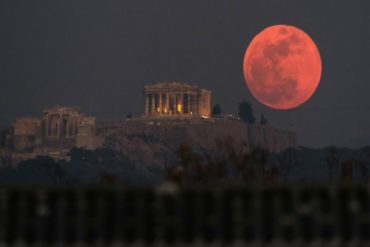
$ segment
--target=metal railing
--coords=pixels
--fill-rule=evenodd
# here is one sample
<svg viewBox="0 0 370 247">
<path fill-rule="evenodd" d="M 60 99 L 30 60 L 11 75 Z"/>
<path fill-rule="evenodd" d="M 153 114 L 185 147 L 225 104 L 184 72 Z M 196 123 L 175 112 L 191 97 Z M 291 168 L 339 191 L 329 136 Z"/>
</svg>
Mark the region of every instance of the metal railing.
<svg viewBox="0 0 370 247">
<path fill-rule="evenodd" d="M 171 186 L 166 189 L 97 187 L 21 188 L 0 188 L 0 246 L 20 245 L 25 246 L 89 246 L 93 245 L 114 246 L 251 246 L 369 246 L 370 240 L 370 208 L 369 185 L 337 186 L 281 185 L 260 187 L 252 186 L 229 187 L 221 189 L 204 187 L 200 188 L 179 188 Z"/>
</svg>

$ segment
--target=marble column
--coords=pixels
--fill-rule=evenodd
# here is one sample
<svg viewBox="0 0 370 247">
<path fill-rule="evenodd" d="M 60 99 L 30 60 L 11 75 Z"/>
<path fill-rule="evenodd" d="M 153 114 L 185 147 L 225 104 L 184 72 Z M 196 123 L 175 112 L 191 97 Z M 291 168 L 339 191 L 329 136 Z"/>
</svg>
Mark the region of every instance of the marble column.
<svg viewBox="0 0 370 247">
<path fill-rule="evenodd" d="M 45 120 L 45 137 L 48 137 L 49 135 L 49 131 L 48 133 L 49 129 L 49 124 L 48 117 L 46 117 Z"/>
<path fill-rule="evenodd" d="M 155 112 L 155 94 L 152 94 L 151 100 L 152 102 L 151 109 L 151 113 L 154 114 Z"/>
<path fill-rule="evenodd" d="M 175 93 L 173 94 L 174 98 L 174 102 L 173 100 L 174 108 L 174 113 L 178 114 L 177 113 L 177 93 Z"/>
<path fill-rule="evenodd" d="M 158 98 L 159 102 L 158 106 L 159 108 L 159 113 L 160 115 L 163 111 L 162 102 L 162 93 L 160 93 L 159 95 L 158 93 L 159 100 Z"/>
<path fill-rule="evenodd" d="M 184 109 L 183 105 L 184 107 L 184 98 L 183 94 L 184 93 L 180 94 L 180 101 L 179 99 L 181 107 L 180 108 L 180 113 L 182 114 L 184 110 L 183 107 Z"/>
<path fill-rule="evenodd" d="M 166 104 L 167 114 L 169 114 L 169 109 L 170 111 L 169 107 L 170 109 L 169 105 L 169 101 L 170 103 L 169 98 L 169 93 L 166 93 Z"/>
<path fill-rule="evenodd" d="M 190 102 L 190 94 L 188 91 L 187 96 L 187 113 L 190 114 L 191 113 Z"/>
<path fill-rule="evenodd" d="M 71 136 L 70 135 L 69 131 L 70 119 L 68 118 L 65 125 L 65 136 L 67 137 Z"/>
<path fill-rule="evenodd" d="M 196 97 L 194 93 L 193 92 L 190 96 L 191 104 L 190 103 L 192 114 L 197 114 L 196 109 L 196 101 L 195 97 Z"/>
<path fill-rule="evenodd" d="M 149 111 L 149 97 L 146 93 L 145 98 L 145 115 L 148 115 Z"/>
</svg>

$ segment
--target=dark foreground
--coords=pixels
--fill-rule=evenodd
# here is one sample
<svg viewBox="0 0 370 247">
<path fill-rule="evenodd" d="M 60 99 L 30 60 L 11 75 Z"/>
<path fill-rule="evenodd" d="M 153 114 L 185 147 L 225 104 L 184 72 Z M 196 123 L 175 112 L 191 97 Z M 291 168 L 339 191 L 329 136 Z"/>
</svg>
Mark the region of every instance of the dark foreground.
<svg viewBox="0 0 370 247">
<path fill-rule="evenodd" d="M 290 185 L 250 186 L 234 186 L 221 189 L 205 187 L 201 188 L 180 188 L 169 184 L 154 188 L 81 187 L 17 188 L 0 188 L 0 246 L 175 246 L 370 246 L 370 206 L 369 185 L 332 186 L 320 185 Z"/>
</svg>

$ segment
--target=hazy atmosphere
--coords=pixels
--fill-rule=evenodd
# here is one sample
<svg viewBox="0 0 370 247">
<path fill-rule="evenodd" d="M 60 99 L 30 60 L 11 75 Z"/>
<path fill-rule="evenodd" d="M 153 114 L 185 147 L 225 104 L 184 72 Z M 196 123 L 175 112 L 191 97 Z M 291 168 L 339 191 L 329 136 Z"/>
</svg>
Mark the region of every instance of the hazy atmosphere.
<svg viewBox="0 0 370 247">
<path fill-rule="evenodd" d="M 285 246 L 370 246 L 370 67 L 370 0 L 25 0 L 0 0 L 0 246 Z"/>
<path fill-rule="evenodd" d="M 299 145 L 318 147 L 332 145 L 357 147 L 370 144 L 370 114 L 369 83 L 370 71 L 366 63 L 370 54 L 369 1 L 252 1 L 142 1 L 54 1 L 0 1 L 0 8 L 0 106 L 0 125 L 9 125 L 18 117 L 28 115 L 39 116 L 44 108 L 60 105 L 78 106 L 88 114 L 96 116 L 100 121 L 122 119 L 128 113 L 143 115 L 144 103 L 142 91 L 145 84 L 163 81 L 180 81 L 196 84 L 212 91 L 212 105 L 219 103 L 223 112 L 237 113 L 237 104 L 244 98 L 251 102 L 257 118 L 262 111 L 272 126 L 297 131 Z M 256 101 L 245 86 L 242 65 L 245 50 L 253 37 L 265 27 L 279 23 L 297 26 L 306 31 L 315 42 L 320 52 L 322 61 L 322 76 L 318 89 L 310 100 L 295 110 L 278 111 L 270 109 Z"/>
</svg>

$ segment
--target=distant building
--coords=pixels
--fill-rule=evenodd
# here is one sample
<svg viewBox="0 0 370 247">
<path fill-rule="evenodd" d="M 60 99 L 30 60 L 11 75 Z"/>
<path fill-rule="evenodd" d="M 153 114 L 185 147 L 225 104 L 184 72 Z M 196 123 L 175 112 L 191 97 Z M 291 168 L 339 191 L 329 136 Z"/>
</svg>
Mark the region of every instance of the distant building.
<svg viewBox="0 0 370 247">
<path fill-rule="evenodd" d="M 232 115 L 226 115 L 211 117 L 211 91 L 196 86 L 178 82 L 162 82 L 144 86 L 145 116 L 135 118 L 131 117 L 121 122 L 100 124 L 97 129 L 95 117 L 87 116 L 78 109 L 70 107 L 60 106 L 44 110 L 41 118 L 27 117 L 17 119 L 12 127 L 0 129 L 0 164 L 15 165 L 22 161 L 40 156 L 49 156 L 57 160 L 68 159 L 69 150 L 75 146 L 92 150 L 102 146 L 118 150 L 129 157 L 150 162 L 164 150 L 172 150 L 184 143 L 207 150 L 217 150 L 221 141 L 232 139 L 238 147 L 244 147 L 248 149 L 259 147 L 272 152 L 279 152 L 287 148 L 296 146 L 295 134 L 278 130 L 269 125 L 245 124 Z M 159 145 L 149 142 L 145 135 L 152 137 L 156 140 L 160 140 Z M 172 154 L 157 164 L 166 164 L 167 160 Z"/>
<path fill-rule="evenodd" d="M 82 118 L 78 128 L 78 133 L 76 137 L 76 147 L 80 147 L 90 149 L 95 149 L 100 146 L 102 145 L 103 139 L 99 137 L 96 136 L 96 121 L 94 117 L 86 117 Z"/>
<path fill-rule="evenodd" d="M 41 124 L 42 134 L 43 146 L 48 147 L 65 148 L 69 149 L 75 146 L 90 148 L 92 149 L 96 147 L 94 143 L 96 120 L 92 117 L 87 117 L 77 109 L 69 107 L 55 107 L 55 108 L 44 110 Z"/>
<path fill-rule="evenodd" d="M 196 86 L 178 82 L 170 82 L 168 83 L 162 82 L 144 86 L 145 112 L 145 117 L 209 117 L 211 113 L 211 91 Z"/>
<path fill-rule="evenodd" d="M 75 108 L 58 106 L 53 108 L 44 110 L 42 118 L 25 117 L 17 119 L 13 126 L 12 138 L 13 142 L 12 145 L 5 145 L 13 150 L 12 156 L 15 163 L 25 159 L 35 157 L 38 155 L 48 155 L 57 158 L 65 158 L 69 150 L 74 147 L 80 147 L 90 149 L 95 149 L 101 145 L 102 139 L 96 136 L 96 122 L 95 118 L 86 116 Z"/>
<path fill-rule="evenodd" d="M 28 117 L 24 117 L 26 118 L 21 118 L 17 119 L 14 125 L 13 142 L 14 151 L 19 152 L 32 152 L 36 147 L 41 145 L 41 138 L 40 120 L 36 118 Z"/>
</svg>

